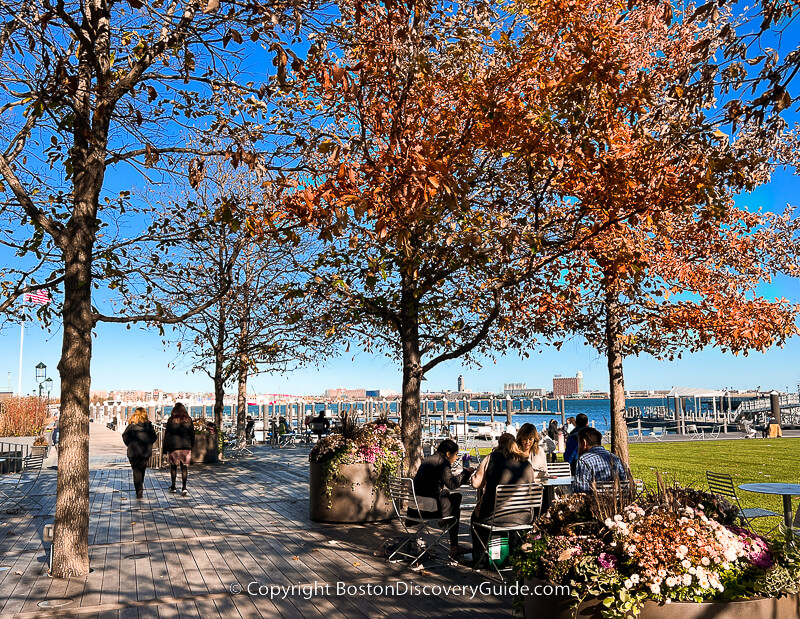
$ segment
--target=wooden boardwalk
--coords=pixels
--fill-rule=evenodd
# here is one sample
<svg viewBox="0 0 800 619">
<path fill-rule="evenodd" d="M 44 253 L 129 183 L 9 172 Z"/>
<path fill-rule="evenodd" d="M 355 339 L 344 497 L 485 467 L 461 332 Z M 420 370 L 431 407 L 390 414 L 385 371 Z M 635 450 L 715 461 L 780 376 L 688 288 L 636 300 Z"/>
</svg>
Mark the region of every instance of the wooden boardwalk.
<svg viewBox="0 0 800 619">
<path fill-rule="evenodd" d="M 363 526 L 314 524 L 308 517 L 307 449 L 281 450 L 257 446 L 254 456 L 219 465 L 191 466 L 188 498 L 169 493 L 169 469 L 147 471 L 144 500 L 137 501 L 119 436 L 103 428 L 92 428 L 92 442 L 105 446 L 91 451 L 90 514 L 90 564 L 93 572 L 84 578 L 52 579 L 47 575 L 48 545 L 42 542 L 43 526 L 53 521 L 57 472 L 47 469 L 18 514 L 0 514 L 0 617 L 212 617 L 484 617 L 511 616 L 511 599 L 490 575 L 443 563 L 429 563 L 418 573 L 404 565 L 384 562 L 381 544 L 399 535 L 399 525 L 392 523 Z M 476 593 L 445 592 L 444 587 L 480 586 Z M 468 507 L 462 515 L 462 541 L 468 544 Z"/>
</svg>

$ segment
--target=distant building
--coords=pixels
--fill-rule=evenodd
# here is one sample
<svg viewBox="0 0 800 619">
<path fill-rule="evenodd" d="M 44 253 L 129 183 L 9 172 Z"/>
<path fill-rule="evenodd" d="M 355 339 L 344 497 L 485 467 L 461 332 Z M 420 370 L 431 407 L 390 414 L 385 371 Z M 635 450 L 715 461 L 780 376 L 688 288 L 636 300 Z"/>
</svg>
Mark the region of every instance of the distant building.
<svg viewBox="0 0 800 619">
<path fill-rule="evenodd" d="M 503 396 L 537 398 L 546 396 L 546 390 L 542 388 L 527 388 L 526 383 L 504 383 Z"/>
<path fill-rule="evenodd" d="M 399 393 L 393 390 L 385 389 L 378 389 L 376 390 L 366 390 L 365 393 L 366 397 L 377 398 L 388 398 L 395 397 L 399 396 Z"/>
<path fill-rule="evenodd" d="M 366 399 L 366 389 L 353 389 L 337 388 L 335 389 L 329 389 L 325 390 L 325 397 L 329 399 L 340 399 L 344 398 L 357 399 Z"/>
<path fill-rule="evenodd" d="M 464 383 L 464 379 L 463 375 L 459 375 L 457 381 L 457 391 L 460 392 L 464 392 L 465 390 Z"/>
<path fill-rule="evenodd" d="M 582 372 L 578 371 L 574 377 L 563 377 L 556 375 L 553 379 L 553 397 L 559 397 L 563 396 L 568 397 L 583 392 L 583 377 Z"/>
</svg>

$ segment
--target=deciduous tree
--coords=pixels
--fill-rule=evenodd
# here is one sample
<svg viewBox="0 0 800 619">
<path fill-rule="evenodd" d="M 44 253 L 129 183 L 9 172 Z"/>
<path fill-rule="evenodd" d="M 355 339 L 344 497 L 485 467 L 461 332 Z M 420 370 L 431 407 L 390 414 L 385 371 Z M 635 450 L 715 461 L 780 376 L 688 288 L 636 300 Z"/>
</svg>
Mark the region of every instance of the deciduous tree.
<svg viewBox="0 0 800 619">
<path fill-rule="evenodd" d="M 53 3 L 48 0 L 1 0 L 0 7 L 0 177 L 4 217 L 13 231 L 26 230 L 28 237 L 15 235 L 10 244 L 30 261 L 3 290 L 15 298 L 28 289 L 57 286 L 62 292 L 63 347 L 59 369 L 61 380 L 61 439 L 52 574 L 58 578 L 88 574 L 88 414 L 92 331 L 97 320 L 122 320 L 121 316 L 106 315 L 93 306 L 92 290 L 96 285 L 121 273 L 124 247 L 123 231 L 107 227 L 128 208 L 128 194 L 108 186 L 106 171 L 123 168 L 118 184 L 129 185 L 131 177 L 156 182 L 175 169 L 177 158 L 197 156 L 189 181 L 195 183 L 202 174 L 203 155 L 226 155 L 232 162 L 255 164 L 256 156 L 240 145 L 262 137 L 266 125 L 254 123 L 263 105 L 258 98 L 268 90 L 242 77 L 242 32 L 273 45 L 274 23 L 283 23 L 285 7 L 261 3 L 242 5 L 195 1 L 145 4 L 137 1 L 83 0 Z M 37 261 L 54 257 L 58 267 L 36 272 Z M 162 317 L 157 307 L 138 317 L 155 321 Z M 230 143 L 220 152 L 206 135 Z M 199 133 L 196 145 L 187 143 L 188 134 Z M 282 69 L 285 53 L 279 53 L 278 67 Z"/>
</svg>

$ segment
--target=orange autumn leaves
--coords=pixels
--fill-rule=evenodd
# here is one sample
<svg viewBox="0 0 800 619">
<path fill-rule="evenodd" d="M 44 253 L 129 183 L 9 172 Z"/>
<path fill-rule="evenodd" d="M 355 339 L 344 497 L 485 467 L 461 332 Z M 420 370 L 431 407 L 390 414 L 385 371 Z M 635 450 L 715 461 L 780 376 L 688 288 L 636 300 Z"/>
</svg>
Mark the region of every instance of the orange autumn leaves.
<svg viewBox="0 0 800 619">
<path fill-rule="evenodd" d="M 313 50 L 300 75 L 309 98 L 331 112 L 298 191 L 285 198 L 285 209 L 325 239 L 350 238 L 350 246 L 374 243 L 396 247 L 409 260 L 418 260 L 419 236 L 435 229 L 437 242 L 452 249 L 453 262 L 482 264 L 496 260 L 497 268 L 481 285 L 503 291 L 521 322 L 548 312 L 556 322 L 535 327 L 553 333 L 565 329 L 564 313 L 574 311 L 597 284 L 618 286 L 620 296 L 642 300 L 643 310 L 633 312 L 642 333 L 631 338 L 631 348 L 669 354 L 672 344 L 659 345 L 657 332 L 683 331 L 675 342 L 693 349 L 716 341 L 734 350 L 766 346 L 794 333 L 795 307 L 756 298 L 755 285 L 770 275 L 758 269 L 776 243 L 751 248 L 754 232 L 770 222 L 750 222 L 734 234 L 744 214 L 728 206 L 732 192 L 758 184 L 759 152 L 734 150 L 713 126 L 703 124 L 702 110 L 713 96 L 689 92 L 687 77 L 714 52 L 714 25 L 677 20 L 668 2 L 645 2 L 630 10 L 627 2 L 600 0 L 519 0 L 493 22 L 467 22 L 460 32 L 445 12 L 436 15 L 441 35 L 415 25 L 428 19 L 435 8 L 390 3 L 356 2 L 343 9 L 345 44 L 333 54 Z M 457 3 L 451 15 L 479 9 Z M 498 325 L 511 328 L 513 320 L 503 313 Z M 453 221 L 450 231 L 434 224 Z M 731 251 L 749 245 L 735 257 Z"/>
</svg>

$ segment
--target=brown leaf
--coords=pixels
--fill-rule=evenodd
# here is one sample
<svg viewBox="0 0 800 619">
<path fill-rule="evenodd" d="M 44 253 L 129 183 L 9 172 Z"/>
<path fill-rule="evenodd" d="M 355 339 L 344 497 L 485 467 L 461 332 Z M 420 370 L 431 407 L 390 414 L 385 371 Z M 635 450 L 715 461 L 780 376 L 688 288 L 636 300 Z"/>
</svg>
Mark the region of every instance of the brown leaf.
<svg viewBox="0 0 800 619">
<path fill-rule="evenodd" d="M 209 0 L 206 6 L 203 10 L 203 14 L 208 14 L 214 12 L 219 8 L 220 2 L 219 0 Z"/>
</svg>

